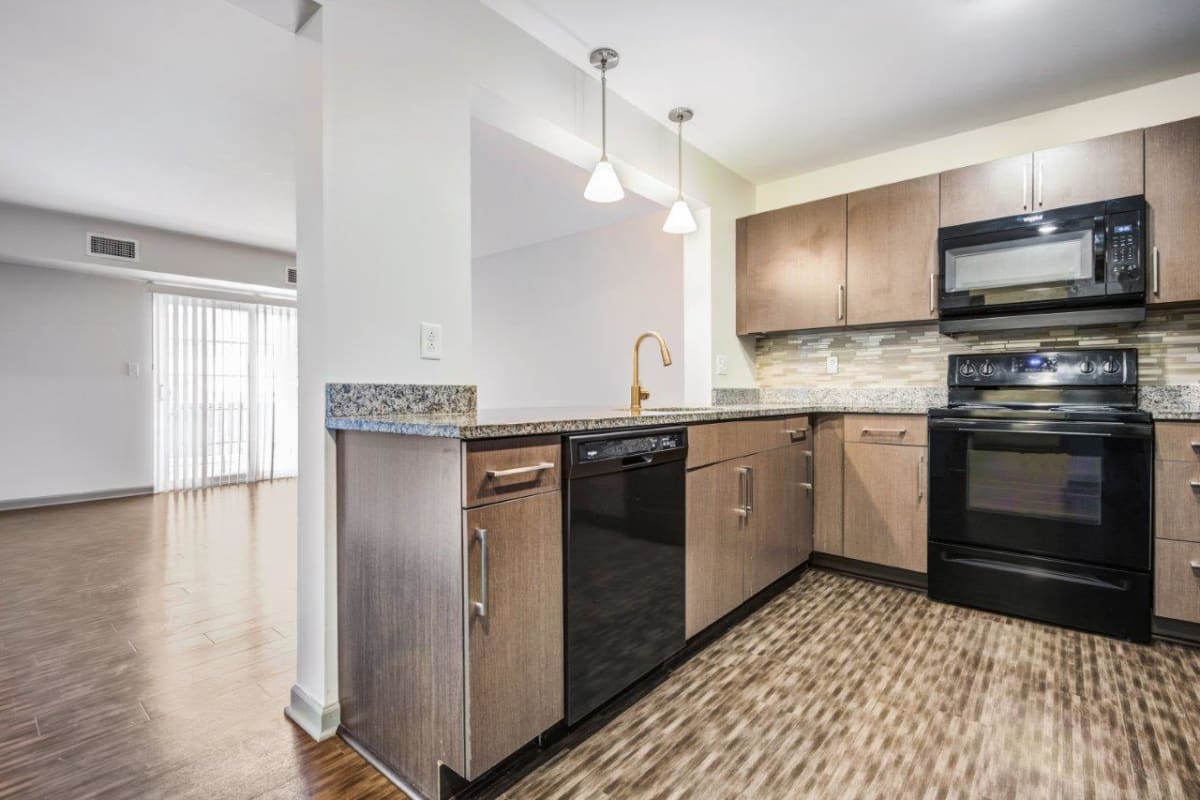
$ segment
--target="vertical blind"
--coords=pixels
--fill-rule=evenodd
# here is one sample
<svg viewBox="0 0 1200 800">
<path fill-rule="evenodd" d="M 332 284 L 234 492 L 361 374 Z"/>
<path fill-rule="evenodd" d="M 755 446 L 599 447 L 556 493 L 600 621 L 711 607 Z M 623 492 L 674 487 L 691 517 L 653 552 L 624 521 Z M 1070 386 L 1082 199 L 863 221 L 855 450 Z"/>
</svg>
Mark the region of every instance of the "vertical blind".
<svg viewBox="0 0 1200 800">
<path fill-rule="evenodd" d="M 154 369 L 157 382 L 155 491 L 177 490 L 294 476 L 297 469 L 297 406 L 298 402 L 296 308 L 165 294 L 154 294 Z"/>
</svg>

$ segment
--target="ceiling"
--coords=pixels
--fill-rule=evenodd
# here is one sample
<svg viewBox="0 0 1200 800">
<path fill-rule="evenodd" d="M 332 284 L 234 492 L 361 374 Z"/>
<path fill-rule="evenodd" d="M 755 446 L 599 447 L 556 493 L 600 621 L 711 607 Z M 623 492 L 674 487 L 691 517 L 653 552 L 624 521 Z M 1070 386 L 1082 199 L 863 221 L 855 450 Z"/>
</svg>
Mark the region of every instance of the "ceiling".
<svg viewBox="0 0 1200 800">
<path fill-rule="evenodd" d="M 609 88 L 657 119 L 679 104 L 692 106 L 697 114 L 687 131 L 690 142 L 750 180 L 760 183 L 1200 70 L 1200 3 L 1196 0 L 871 0 L 850 3 L 833 0 L 604 0 L 483 0 L 488 5 L 581 66 L 592 46 L 612 46 L 622 54 L 618 68 L 610 73 Z M 620 141 L 609 141 L 613 153 L 620 153 Z"/>
<path fill-rule="evenodd" d="M 36 0 L 4 3 L 0 28 L 0 131 L 0 200 L 75 212 L 270 247 L 295 249 L 295 153 L 292 130 L 295 118 L 295 39 L 290 32 L 224 0 L 88 0 Z"/>
<path fill-rule="evenodd" d="M 588 172 L 539 148 L 478 120 L 472 120 L 471 137 L 472 225 L 472 254 L 477 258 L 609 225 L 638 216 L 654 213 L 666 216 L 666 209 L 628 190 L 624 201 L 610 204 L 591 203 L 582 197 L 589 176 Z"/>
</svg>

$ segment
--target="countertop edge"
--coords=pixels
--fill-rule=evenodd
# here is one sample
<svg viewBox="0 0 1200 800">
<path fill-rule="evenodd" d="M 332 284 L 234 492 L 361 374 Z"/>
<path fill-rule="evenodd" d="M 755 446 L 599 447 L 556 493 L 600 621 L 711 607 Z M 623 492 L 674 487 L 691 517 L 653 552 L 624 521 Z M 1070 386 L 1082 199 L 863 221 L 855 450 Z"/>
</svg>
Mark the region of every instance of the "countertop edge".
<svg viewBox="0 0 1200 800">
<path fill-rule="evenodd" d="M 928 409 L 911 406 L 882 407 L 878 406 L 865 407 L 840 405 L 763 405 L 754 407 L 714 407 L 710 409 L 672 413 L 654 413 L 645 416 L 629 417 L 614 416 L 569 418 L 488 423 L 458 421 L 439 415 L 430 419 L 422 419 L 421 415 L 377 416 L 330 416 L 325 419 L 328 430 L 360 431 L 461 439 L 465 440 L 548 434 L 581 433 L 760 418 L 817 414 L 890 414 L 925 415 Z"/>
</svg>

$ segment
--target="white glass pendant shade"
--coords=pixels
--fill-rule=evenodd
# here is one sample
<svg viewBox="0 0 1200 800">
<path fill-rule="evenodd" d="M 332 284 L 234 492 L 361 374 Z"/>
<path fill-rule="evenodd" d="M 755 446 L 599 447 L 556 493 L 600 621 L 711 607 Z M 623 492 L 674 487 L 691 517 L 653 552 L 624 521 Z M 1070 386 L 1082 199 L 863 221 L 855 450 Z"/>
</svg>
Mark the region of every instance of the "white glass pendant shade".
<svg viewBox="0 0 1200 800">
<path fill-rule="evenodd" d="M 697 225 L 693 215 L 686 201 L 681 198 L 674 202 L 662 228 L 664 232 L 672 234 L 688 234 L 697 230 Z"/>
<path fill-rule="evenodd" d="M 612 165 L 607 159 L 602 159 L 596 165 L 584 191 L 584 198 L 590 201 L 600 203 L 609 203 L 622 200 L 625 194 L 620 182 Z"/>
<path fill-rule="evenodd" d="M 601 158 L 595 166 L 592 174 L 585 188 L 584 197 L 588 201 L 600 203 L 610 203 L 622 200 L 625 194 L 614 168 L 607 158 L 606 117 L 606 76 L 608 69 L 616 67 L 619 62 L 619 54 L 611 48 L 598 48 L 590 53 L 590 63 L 601 71 Z"/>
<path fill-rule="evenodd" d="M 678 125 L 678 194 L 661 229 L 667 234 L 688 234 L 697 230 L 695 219 L 687 203 L 683 197 L 683 153 L 682 124 L 694 117 L 691 109 L 684 107 L 679 107 L 672 110 L 668 115 L 669 120 Z"/>
</svg>

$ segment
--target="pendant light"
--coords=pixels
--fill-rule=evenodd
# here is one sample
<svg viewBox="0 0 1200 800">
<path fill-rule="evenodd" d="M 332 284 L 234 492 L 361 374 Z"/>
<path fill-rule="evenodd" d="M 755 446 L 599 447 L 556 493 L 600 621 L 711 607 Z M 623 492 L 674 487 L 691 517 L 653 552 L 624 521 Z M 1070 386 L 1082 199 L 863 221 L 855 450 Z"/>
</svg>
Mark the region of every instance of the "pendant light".
<svg viewBox="0 0 1200 800">
<path fill-rule="evenodd" d="M 664 232 L 672 234 L 687 234 L 697 230 L 697 225 L 693 215 L 687 203 L 683 198 L 682 185 L 682 125 L 694 117 L 693 111 L 685 107 L 677 107 L 669 112 L 668 119 L 678 125 L 678 190 L 677 197 L 672 206 L 662 228 Z"/>
<path fill-rule="evenodd" d="M 590 63 L 601 71 L 602 149 L 601 159 L 596 165 L 584 192 L 584 198 L 592 202 L 605 203 L 615 202 L 624 199 L 624 191 L 613 167 L 607 158 L 606 141 L 606 73 L 608 69 L 615 68 L 619 62 L 619 55 L 614 49 L 601 47 L 590 52 Z"/>
</svg>

